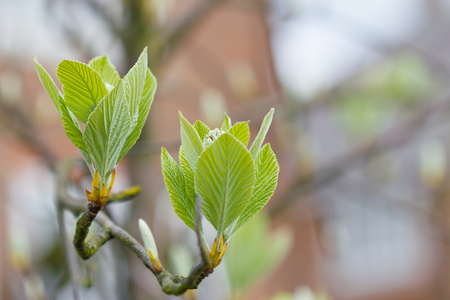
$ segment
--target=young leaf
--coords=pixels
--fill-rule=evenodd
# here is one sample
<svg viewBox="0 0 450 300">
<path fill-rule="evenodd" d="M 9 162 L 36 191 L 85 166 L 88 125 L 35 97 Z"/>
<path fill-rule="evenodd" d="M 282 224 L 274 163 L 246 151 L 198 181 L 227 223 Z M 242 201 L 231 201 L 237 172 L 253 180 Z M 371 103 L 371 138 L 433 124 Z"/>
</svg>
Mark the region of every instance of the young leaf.
<svg viewBox="0 0 450 300">
<path fill-rule="evenodd" d="M 180 120 L 181 126 L 181 139 L 185 155 L 188 162 L 192 170 L 195 171 L 197 161 L 200 154 L 203 150 L 203 145 L 198 133 L 194 128 L 180 112 L 179 113 Z"/>
<path fill-rule="evenodd" d="M 170 155 L 166 149 L 162 147 L 161 156 L 161 162 L 164 181 L 173 207 L 175 212 L 182 221 L 195 232 L 195 197 L 191 199 L 186 191 L 185 184 L 186 184 L 180 167 Z"/>
<path fill-rule="evenodd" d="M 50 76 L 47 72 L 38 62 L 36 58 L 34 58 L 35 64 L 37 71 L 39 77 L 47 93 L 50 97 L 61 117 L 63 126 L 66 134 L 72 142 L 78 148 L 83 151 L 87 151 L 82 135 L 81 131 L 77 122 L 72 112 L 69 111 L 60 92 L 57 88 L 54 82 Z"/>
<path fill-rule="evenodd" d="M 128 112 L 128 108 L 123 89 L 122 83 L 120 80 L 119 83 L 98 105 L 89 117 L 83 136 L 86 143 L 87 148 L 92 156 L 93 161 L 103 180 L 106 180 L 110 173 L 117 164 L 117 160 L 120 154 L 128 133 L 130 125 L 130 118 Z"/>
<path fill-rule="evenodd" d="M 157 83 L 156 79 L 149 69 L 147 69 L 147 73 L 143 91 L 141 99 L 139 105 L 138 117 L 135 124 L 134 128 L 130 128 L 131 132 L 126 141 L 119 157 L 118 160 L 119 162 L 123 157 L 131 148 L 135 144 L 139 137 L 145 124 L 148 115 L 152 104 L 154 99 L 154 96 L 156 91 Z"/>
<path fill-rule="evenodd" d="M 63 86 L 64 95 L 64 99 L 68 107 L 82 123 L 86 124 L 89 116 L 104 96 L 108 94 L 106 87 L 98 73 L 85 64 L 74 61 L 64 60 L 59 65 L 57 69 L 57 74 Z"/>
<path fill-rule="evenodd" d="M 246 148 L 250 137 L 250 132 L 248 124 L 248 122 L 239 122 L 229 129 L 229 133 L 236 137 L 237 139 L 243 143 Z"/>
<path fill-rule="evenodd" d="M 202 204 L 202 211 L 206 218 L 214 227 L 217 231 L 219 235 L 240 215 L 247 205 L 252 193 L 253 185 L 255 181 L 254 163 L 247 149 L 234 137 L 228 133 L 224 133 L 206 149 L 199 157 L 195 172 L 195 182 L 196 192 L 201 196 Z"/>
<path fill-rule="evenodd" d="M 224 121 L 221 127 L 222 130 L 224 131 L 228 131 L 231 127 L 231 120 L 225 112 L 225 116 Z"/>
<path fill-rule="evenodd" d="M 199 136 L 201 141 L 203 141 L 206 135 L 210 130 L 210 128 L 205 124 L 199 120 L 197 120 L 193 125 L 193 126 L 196 130 Z"/>
<path fill-rule="evenodd" d="M 67 107 L 64 101 L 61 101 L 60 104 L 61 118 L 64 129 L 66 134 L 74 145 L 82 151 L 87 151 L 87 149 L 78 123 L 75 118 L 73 114 Z"/>
<path fill-rule="evenodd" d="M 259 153 L 255 162 L 256 175 L 256 179 L 251 198 L 248 205 L 238 219 L 233 229 L 232 234 L 236 231 L 251 218 L 259 212 L 265 206 L 272 196 L 275 190 L 277 183 L 279 168 L 276 157 L 269 144 L 265 144 Z"/>
<path fill-rule="evenodd" d="M 59 104 L 62 100 L 63 99 L 61 94 L 53 80 L 46 70 L 39 64 L 35 56 L 34 59 L 35 65 L 38 75 L 38 76 L 43 86 L 56 108 L 59 114 L 61 114 L 60 109 L 60 104 Z"/>
<path fill-rule="evenodd" d="M 116 69 L 112 63 L 110 61 L 107 55 L 105 54 L 106 55 L 96 57 L 89 61 L 88 66 L 90 67 L 99 73 L 104 82 L 112 86 L 113 87 L 117 84 L 120 79 L 120 77 Z"/>
<path fill-rule="evenodd" d="M 183 147 L 181 146 L 179 150 L 179 160 L 181 168 L 185 182 L 185 191 L 187 196 L 190 201 L 195 204 L 195 195 L 194 178 L 194 174 L 188 162 L 184 153 Z"/>
<path fill-rule="evenodd" d="M 136 124 L 138 118 L 139 104 L 143 91 L 147 73 L 147 59 L 148 61 L 147 46 L 142 52 L 134 66 L 130 70 L 123 79 L 127 100 L 128 98 L 129 113 L 132 119 L 132 129 Z"/>
<path fill-rule="evenodd" d="M 253 159 L 256 159 L 258 153 L 264 140 L 270 126 L 272 122 L 274 111 L 273 107 L 269 112 L 264 118 L 263 122 L 259 131 L 250 149 L 250 153 L 251 153 Z"/>
</svg>

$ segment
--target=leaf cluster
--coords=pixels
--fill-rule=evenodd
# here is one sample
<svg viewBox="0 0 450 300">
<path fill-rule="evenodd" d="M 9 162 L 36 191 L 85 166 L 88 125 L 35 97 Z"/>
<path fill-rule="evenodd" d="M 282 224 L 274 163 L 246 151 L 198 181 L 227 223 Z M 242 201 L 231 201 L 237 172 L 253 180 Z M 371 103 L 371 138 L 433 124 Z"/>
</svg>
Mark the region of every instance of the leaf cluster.
<svg viewBox="0 0 450 300">
<path fill-rule="evenodd" d="M 106 55 L 93 58 L 88 64 L 70 60 L 63 60 L 57 67 L 57 75 L 62 85 L 62 94 L 46 70 L 35 60 L 36 69 L 41 82 L 60 115 L 65 132 L 74 145 L 80 150 L 92 174 L 99 171 L 101 184 L 106 185 L 111 176 L 112 171 L 127 152 L 135 143 L 139 137 L 153 101 L 157 83 L 155 78 L 147 66 L 147 48 L 145 48 L 136 62 L 122 80 L 115 68 Z M 84 126 L 84 130 L 80 129 Z"/>
<path fill-rule="evenodd" d="M 272 121 L 274 110 L 272 109 L 265 117 L 259 132 L 250 147 L 247 148 L 250 137 L 248 122 L 239 122 L 233 125 L 227 114 L 221 128 L 211 129 L 200 120 L 192 124 L 180 113 L 181 133 L 182 144 L 179 151 L 179 164 L 173 159 L 166 149 L 162 147 L 161 160 L 163 177 L 175 212 L 185 224 L 195 231 L 195 195 L 201 196 L 201 212 L 217 231 L 217 237 L 224 236 L 225 242 L 237 230 L 265 206 L 273 194 L 277 184 L 279 168 L 275 155 L 269 144 L 262 145 Z"/>
</svg>

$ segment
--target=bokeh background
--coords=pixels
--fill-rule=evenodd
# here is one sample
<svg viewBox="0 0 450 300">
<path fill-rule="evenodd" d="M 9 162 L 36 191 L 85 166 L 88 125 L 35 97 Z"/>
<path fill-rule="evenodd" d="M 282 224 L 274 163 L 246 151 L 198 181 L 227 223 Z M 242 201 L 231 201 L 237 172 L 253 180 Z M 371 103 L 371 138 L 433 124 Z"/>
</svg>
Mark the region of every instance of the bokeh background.
<svg viewBox="0 0 450 300">
<path fill-rule="evenodd" d="M 117 241 L 108 242 L 90 261 L 76 260 L 76 271 L 68 269 L 67 256 L 75 258 L 70 242 L 76 218 L 68 212 L 64 212 L 64 226 L 58 225 L 55 197 L 58 181 L 55 169 L 62 161 L 82 157 L 65 136 L 56 110 L 41 85 L 34 69 L 33 54 L 55 78 L 55 69 L 62 59 L 85 61 L 106 52 L 123 77 L 145 46 L 149 46 L 149 65 L 158 79 L 158 89 L 144 132 L 139 141 L 119 166 L 115 192 L 137 183 L 143 187 L 141 195 L 131 202 L 111 205 L 109 212 L 115 221 L 139 239 L 137 220 L 143 217 L 152 228 L 165 265 L 175 271 L 186 272 L 198 257 L 194 235 L 173 213 L 162 179 L 159 154 L 163 145 L 174 155 L 180 146 L 178 111 L 182 111 L 189 121 L 203 120 L 211 127 L 220 126 L 225 110 L 233 122 L 249 120 L 253 138 L 270 107 L 276 107 L 274 122 L 267 138 L 276 153 L 281 168 L 278 189 L 262 215 L 236 241 L 236 248 L 228 252 L 229 260 L 216 270 L 189 299 L 233 299 L 312 299 L 304 290 L 324 291 L 335 300 L 408 300 L 450 299 L 450 186 L 449 182 L 450 126 L 450 1 L 445 0 L 106 0 L 0 0 L 0 299 L 74 299 L 71 275 L 81 299 L 172 299 L 162 294 L 153 275 Z M 79 175 L 80 185 L 88 186 L 90 180 Z"/>
</svg>

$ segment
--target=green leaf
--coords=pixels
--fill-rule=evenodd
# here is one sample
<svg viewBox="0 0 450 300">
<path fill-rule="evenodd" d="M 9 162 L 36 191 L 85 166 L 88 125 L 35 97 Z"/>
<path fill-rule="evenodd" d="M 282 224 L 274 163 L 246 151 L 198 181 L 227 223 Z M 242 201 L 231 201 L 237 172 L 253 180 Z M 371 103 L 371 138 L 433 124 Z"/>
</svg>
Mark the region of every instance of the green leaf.
<svg viewBox="0 0 450 300">
<path fill-rule="evenodd" d="M 193 199 L 189 197 L 186 191 L 185 184 L 186 184 L 180 167 L 170 155 L 166 149 L 162 147 L 161 156 L 161 162 L 164 181 L 173 207 L 175 212 L 182 221 L 195 232 L 195 196 Z"/>
<path fill-rule="evenodd" d="M 250 137 L 250 132 L 248 124 L 248 122 L 239 122 L 229 129 L 229 133 L 236 137 L 237 139 L 243 143 L 246 148 Z"/>
<path fill-rule="evenodd" d="M 185 182 L 185 191 L 188 198 L 189 199 L 195 204 L 195 198 L 194 173 L 191 168 L 188 162 L 184 153 L 183 147 L 181 146 L 179 150 L 179 160 L 181 168 Z"/>
<path fill-rule="evenodd" d="M 85 124 L 87 121 L 89 116 L 104 96 L 108 94 L 106 87 L 98 73 L 85 64 L 74 61 L 64 60 L 59 65 L 57 69 L 57 74 L 63 86 L 64 95 L 64 99 L 69 109 L 71 110 L 78 120 Z"/>
<path fill-rule="evenodd" d="M 199 157 L 195 172 L 195 182 L 196 192 L 201 196 L 202 202 L 202 212 L 206 218 L 214 227 L 217 231 L 219 235 L 240 215 L 247 205 L 252 193 L 253 185 L 255 181 L 254 163 L 247 149 L 234 137 L 228 133 L 224 133 L 206 149 Z"/>
<path fill-rule="evenodd" d="M 267 133 L 272 122 L 274 111 L 273 107 L 266 116 L 265 116 L 260 129 L 250 149 L 250 153 L 251 153 L 253 159 L 256 159 L 256 157 L 259 151 Z"/>
<path fill-rule="evenodd" d="M 113 64 L 110 61 L 107 55 L 105 54 L 106 55 L 96 57 L 89 61 L 88 66 L 90 67 L 99 73 L 104 82 L 112 86 L 113 87 L 117 84 L 120 79 L 120 76 Z"/>
<path fill-rule="evenodd" d="M 130 123 L 130 118 L 128 114 L 128 108 L 123 89 L 122 80 L 98 105 L 89 117 L 83 136 L 88 150 L 91 155 L 96 167 L 104 181 L 109 176 L 116 164 L 129 131 Z"/>
<path fill-rule="evenodd" d="M 221 127 L 222 130 L 224 131 L 228 131 L 231 127 L 231 120 L 225 112 L 225 116 L 224 121 Z"/>
<path fill-rule="evenodd" d="M 53 80 L 46 70 L 39 64 L 36 58 L 37 57 L 34 57 L 34 61 L 38 76 L 43 86 L 53 103 L 59 113 L 60 114 L 61 114 L 60 109 L 60 104 L 59 104 L 62 100 L 63 99 L 61 94 Z"/>
<path fill-rule="evenodd" d="M 130 127 L 131 133 L 129 134 L 117 162 L 119 162 L 123 157 L 131 148 L 136 142 L 140 136 L 143 128 L 147 119 L 151 106 L 153 102 L 157 86 L 157 82 L 156 79 L 149 69 L 147 69 L 147 74 L 141 99 L 139 105 L 138 117 L 134 126 L 135 127 Z"/>
<path fill-rule="evenodd" d="M 270 224 L 269 219 L 265 214 L 260 214 L 254 218 L 234 236 L 232 241 L 228 245 L 225 257 L 225 264 L 232 292 L 237 293 L 247 290 L 254 283 L 268 275 L 283 261 L 290 249 L 292 244 L 292 232 L 285 228 L 281 228 L 271 233 L 269 232 Z"/>
<path fill-rule="evenodd" d="M 66 134 L 74 145 L 82 151 L 87 151 L 87 149 L 80 128 L 76 119 L 72 112 L 68 109 L 64 101 L 60 102 L 61 117 L 62 123 Z"/>
<path fill-rule="evenodd" d="M 87 151 L 82 135 L 81 131 L 73 113 L 68 109 L 60 92 L 57 88 L 56 85 L 49 74 L 47 72 L 38 62 L 36 58 L 34 58 L 35 64 L 37 70 L 38 76 L 47 93 L 50 97 L 53 103 L 57 109 L 61 117 L 63 126 L 66 134 L 74 145 L 83 151 Z"/>
<path fill-rule="evenodd" d="M 145 47 L 134 66 L 133 66 L 125 76 L 123 80 L 125 89 L 126 96 L 128 100 L 129 112 L 131 116 L 132 120 L 132 128 L 134 127 L 138 119 L 139 103 L 141 99 L 146 81 L 147 69 L 147 59 L 148 61 L 147 47 Z"/>
<path fill-rule="evenodd" d="M 203 141 L 206 135 L 210 130 L 210 128 L 205 124 L 199 120 L 197 120 L 193 125 L 193 126 L 196 130 L 199 136 L 201 141 Z"/>
<path fill-rule="evenodd" d="M 203 145 L 198 133 L 194 128 L 180 112 L 179 113 L 180 120 L 181 126 L 181 139 L 185 155 L 188 162 L 192 170 L 195 171 L 197 161 L 200 155 L 203 150 Z"/>
<path fill-rule="evenodd" d="M 255 161 L 256 179 L 251 198 L 248 205 L 238 219 L 232 231 L 232 235 L 236 231 L 251 218 L 259 212 L 268 202 L 276 189 L 279 171 L 279 166 L 275 155 L 269 144 L 265 144 L 259 153 Z"/>
</svg>

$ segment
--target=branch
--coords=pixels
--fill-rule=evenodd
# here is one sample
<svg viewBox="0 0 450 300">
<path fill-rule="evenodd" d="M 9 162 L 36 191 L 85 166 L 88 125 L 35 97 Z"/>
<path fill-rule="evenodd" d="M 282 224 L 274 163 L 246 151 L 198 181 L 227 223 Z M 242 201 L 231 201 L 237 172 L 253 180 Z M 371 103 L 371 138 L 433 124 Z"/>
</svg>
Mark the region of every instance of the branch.
<svg viewBox="0 0 450 300">
<path fill-rule="evenodd" d="M 304 176 L 300 176 L 293 181 L 288 189 L 274 205 L 269 210 L 270 215 L 274 217 L 282 213 L 292 206 L 299 198 L 299 196 L 309 194 L 327 184 L 339 178 L 342 174 L 356 163 L 371 155 L 379 154 L 385 151 L 393 149 L 402 145 L 407 142 L 412 138 L 414 133 L 423 123 L 432 114 L 449 108 L 450 105 L 449 92 L 439 100 L 427 102 L 412 113 L 410 117 L 395 124 L 388 130 L 375 137 L 357 145 L 346 153 L 342 155 L 329 164 Z"/>
<path fill-rule="evenodd" d="M 90 240 L 86 241 L 87 236 L 89 232 L 89 229 L 97 215 L 103 207 L 93 202 L 89 202 L 87 207 L 87 211 L 81 215 L 77 222 L 76 226 L 76 230 L 73 242 L 79 256 L 85 260 L 89 258 L 95 254 L 101 246 L 102 246 L 113 237 L 108 227 L 104 227 L 97 235 Z"/>
<path fill-rule="evenodd" d="M 190 289 L 197 289 L 202 280 L 213 272 L 214 267 L 208 254 L 207 246 L 203 238 L 201 226 L 200 200 L 197 196 L 196 203 L 197 203 L 196 212 L 196 231 L 201 260 L 197 265 L 193 267 L 190 273 L 187 277 L 174 275 L 160 265 L 155 265 L 147 253 L 146 249 L 132 236 L 125 230 L 113 222 L 105 213 L 101 211 L 102 207 L 92 202 L 88 202 L 87 209 L 77 221 L 76 232 L 74 238 L 74 245 L 79 255 L 85 260 L 91 257 L 108 241 L 112 239 L 116 239 L 133 252 L 142 262 L 156 277 L 162 289 L 166 294 L 175 295 L 181 295 Z M 85 209 L 86 201 L 82 200 L 78 200 L 68 195 L 66 190 L 68 182 L 68 171 L 67 169 L 59 174 L 61 178 L 59 184 L 58 191 L 58 204 L 63 209 L 67 209 L 76 215 Z M 101 227 L 100 232 L 90 239 L 86 240 L 90 227 L 95 220 Z M 120 195 L 129 195 L 129 192 L 115 194 L 116 199 L 121 199 Z M 128 191 L 136 190 L 136 186 Z"/>
</svg>

